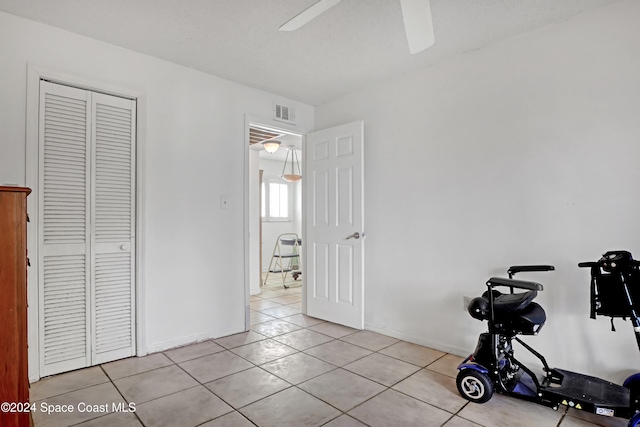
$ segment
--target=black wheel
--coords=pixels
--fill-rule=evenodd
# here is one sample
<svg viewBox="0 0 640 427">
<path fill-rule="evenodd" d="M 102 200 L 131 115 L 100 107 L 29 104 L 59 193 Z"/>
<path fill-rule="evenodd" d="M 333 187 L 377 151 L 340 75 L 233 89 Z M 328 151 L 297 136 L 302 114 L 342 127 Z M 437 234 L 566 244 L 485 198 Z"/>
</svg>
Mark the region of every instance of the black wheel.
<svg viewBox="0 0 640 427">
<path fill-rule="evenodd" d="M 494 390 L 493 384 L 487 375 L 472 369 L 464 369 L 459 372 L 456 379 L 456 383 L 459 393 L 467 400 L 477 403 L 484 403 L 490 400 L 493 394 Z"/>
<path fill-rule="evenodd" d="M 640 373 L 637 373 L 630 376 L 624 381 L 623 386 L 630 390 L 631 403 L 632 407 L 638 410 L 640 406 Z"/>
</svg>

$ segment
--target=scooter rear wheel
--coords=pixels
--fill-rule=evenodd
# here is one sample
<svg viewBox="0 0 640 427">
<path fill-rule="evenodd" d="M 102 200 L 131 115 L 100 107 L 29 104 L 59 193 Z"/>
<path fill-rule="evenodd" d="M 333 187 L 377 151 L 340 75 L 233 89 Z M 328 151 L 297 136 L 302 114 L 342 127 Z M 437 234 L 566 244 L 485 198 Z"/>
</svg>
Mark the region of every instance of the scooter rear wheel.
<svg viewBox="0 0 640 427">
<path fill-rule="evenodd" d="M 477 403 L 484 403 L 490 400 L 493 394 L 494 390 L 493 384 L 487 375 L 481 372 L 471 369 L 463 369 L 457 374 L 456 383 L 459 393 L 467 400 Z"/>
</svg>

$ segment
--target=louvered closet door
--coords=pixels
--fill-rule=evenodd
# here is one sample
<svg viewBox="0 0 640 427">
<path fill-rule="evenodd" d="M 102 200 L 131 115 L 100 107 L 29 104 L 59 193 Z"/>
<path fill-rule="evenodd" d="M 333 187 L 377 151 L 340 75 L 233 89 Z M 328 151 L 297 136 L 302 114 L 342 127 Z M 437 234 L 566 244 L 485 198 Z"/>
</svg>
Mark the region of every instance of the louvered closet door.
<svg viewBox="0 0 640 427">
<path fill-rule="evenodd" d="M 40 96 L 40 138 L 39 159 L 40 163 L 39 202 L 39 320 L 41 377 L 134 355 L 135 351 L 134 318 L 134 202 L 135 102 L 41 81 Z"/>
<path fill-rule="evenodd" d="M 94 173 L 92 189 L 92 249 L 91 254 L 92 310 L 94 314 L 92 326 L 92 351 L 93 365 L 134 355 L 135 327 L 134 280 L 135 251 L 134 230 L 135 183 L 134 179 L 135 101 L 107 95 L 94 93 L 92 97 L 92 139 L 93 153 L 92 166 Z"/>
<path fill-rule="evenodd" d="M 90 243 L 90 231 L 88 178 L 90 174 L 90 138 L 89 127 L 91 116 L 90 92 L 43 82 L 41 86 L 40 103 L 40 135 L 39 230 L 40 350 L 41 377 L 52 374 L 88 366 L 90 359 L 90 349 L 86 342 L 90 334 L 89 321 L 90 276 L 88 267 Z"/>
</svg>

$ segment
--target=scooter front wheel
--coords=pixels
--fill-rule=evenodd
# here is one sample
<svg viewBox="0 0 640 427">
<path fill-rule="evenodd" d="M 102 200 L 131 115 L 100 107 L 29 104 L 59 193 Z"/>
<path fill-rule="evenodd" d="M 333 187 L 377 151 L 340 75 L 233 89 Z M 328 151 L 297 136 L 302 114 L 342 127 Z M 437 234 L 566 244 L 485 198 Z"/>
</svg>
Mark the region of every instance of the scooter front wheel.
<svg viewBox="0 0 640 427">
<path fill-rule="evenodd" d="M 631 407 L 637 410 L 640 410 L 640 373 L 637 373 L 630 376 L 624 381 L 623 386 L 630 390 L 631 402 Z"/>
<path fill-rule="evenodd" d="M 486 374 L 472 369 L 463 369 L 457 374 L 456 383 L 459 393 L 467 400 L 478 403 L 484 403 L 491 399 L 494 389 L 492 382 Z"/>
<path fill-rule="evenodd" d="M 630 420 L 628 424 L 628 427 L 640 427 L 640 413 L 636 413 Z"/>
</svg>

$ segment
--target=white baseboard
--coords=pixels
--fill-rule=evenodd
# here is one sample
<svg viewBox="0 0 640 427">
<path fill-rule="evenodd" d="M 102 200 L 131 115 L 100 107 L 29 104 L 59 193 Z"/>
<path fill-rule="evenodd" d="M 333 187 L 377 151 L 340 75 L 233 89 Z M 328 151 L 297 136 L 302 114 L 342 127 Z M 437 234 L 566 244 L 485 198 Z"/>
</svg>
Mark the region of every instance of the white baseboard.
<svg viewBox="0 0 640 427">
<path fill-rule="evenodd" d="M 380 327 L 369 323 L 365 323 L 365 329 L 368 330 L 395 338 L 441 351 L 463 357 L 467 357 L 473 349 L 463 348 L 445 343 L 429 339 L 422 336 L 416 336 L 384 327 Z"/>
<path fill-rule="evenodd" d="M 146 349 L 148 354 L 156 353 L 183 346 L 197 343 L 208 340 L 215 339 L 234 334 L 244 332 L 244 330 L 239 330 L 235 331 L 218 331 L 198 333 L 183 337 L 158 343 L 147 345 Z"/>
</svg>

